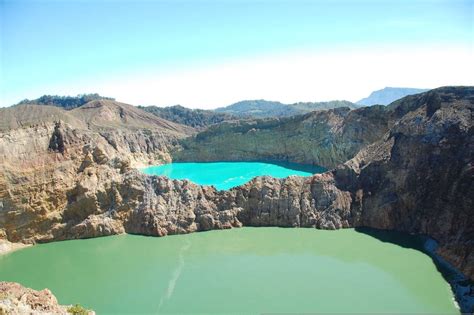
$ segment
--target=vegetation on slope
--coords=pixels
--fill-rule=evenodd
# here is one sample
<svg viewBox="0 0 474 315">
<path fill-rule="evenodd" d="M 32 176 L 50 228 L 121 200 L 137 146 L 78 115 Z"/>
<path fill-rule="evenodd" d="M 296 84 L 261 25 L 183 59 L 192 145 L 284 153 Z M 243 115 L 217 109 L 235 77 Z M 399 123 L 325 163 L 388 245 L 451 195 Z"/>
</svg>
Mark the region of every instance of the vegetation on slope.
<svg viewBox="0 0 474 315">
<path fill-rule="evenodd" d="M 74 304 L 76 305 L 70 306 L 67 310 L 67 312 L 74 315 L 86 315 L 90 314 L 90 311 L 86 309 L 82 306 L 78 304 Z"/>
<path fill-rule="evenodd" d="M 36 105 L 46 105 L 60 107 L 69 110 L 79 107 L 91 101 L 98 100 L 116 100 L 113 98 L 100 96 L 99 94 L 95 93 L 93 94 L 80 94 L 76 96 L 68 96 L 48 95 L 44 95 L 36 99 L 32 100 L 26 99 L 18 103 L 17 105 L 33 104 Z"/>
<path fill-rule="evenodd" d="M 291 104 L 284 104 L 280 102 L 261 100 L 247 100 L 214 110 L 217 112 L 230 114 L 241 117 L 265 118 L 274 117 L 285 117 L 303 114 L 314 111 L 332 109 L 340 107 L 348 107 L 352 109 L 358 108 L 358 106 L 348 101 L 311 102 L 302 102 Z"/>
<path fill-rule="evenodd" d="M 167 107 L 147 106 L 139 106 L 139 108 L 145 111 L 167 120 L 196 128 L 203 128 L 208 126 L 226 121 L 233 120 L 237 118 L 232 115 L 225 113 L 217 113 L 213 111 L 209 110 L 195 109 L 190 109 L 179 105 Z"/>
</svg>

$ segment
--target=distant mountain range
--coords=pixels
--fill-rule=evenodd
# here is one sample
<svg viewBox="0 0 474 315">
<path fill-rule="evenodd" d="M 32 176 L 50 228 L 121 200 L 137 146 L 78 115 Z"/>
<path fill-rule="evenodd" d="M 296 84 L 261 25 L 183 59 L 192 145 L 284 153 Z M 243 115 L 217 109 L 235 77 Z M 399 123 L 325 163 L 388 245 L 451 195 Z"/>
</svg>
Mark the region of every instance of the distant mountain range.
<svg viewBox="0 0 474 315">
<path fill-rule="evenodd" d="M 215 109 L 215 112 L 231 114 L 240 117 L 266 118 L 271 117 L 286 117 L 301 114 L 303 114 L 314 111 L 331 109 L 341 107 L 348 107 L 352 109 L 358 108 L 359 106 L 348 101 L 338 101 L 318 102 L 302 102 L 291 104 L 284 104 L 280 102 L 261 100 L 246 100 L 224 107 Z"/>
<path fill-rule="evenodd" d="M 348 101 L 310 102 L 302 102 L 291 104 L 284 104 L 280 102 L 261 100 L 246 100 L 224 107 L 213 110 L 191 109 L 178 105 L 166 107 L 150 106 L 139 106 L 139 108 L 167 120 L 192 127 L 198 129 L 203 129 L 211 125 L 217 124 L 226 121 L 234 121 L 240 119 L 265 118 L 277 118 L 286 117 L 308 113 L 314 111 L 332 109 L 340 107 L 347 107 L 351 109 L 359 108 L 359 106 Z"/>
<path fill-rule="evenodd" d="M 310 112 L 344 107 L 354 109 L 365 106 L 369 106 L 377 104 L 386 105 L 396 100 L 408 95 L 420 93 L 426 91 L 425 89 L 387 87 L 381 90 L 372 92 L 370 96 L 355 103 L 343 100 L 339 100 L 323 102 L 301 102 L 290 104 L 285 104 L 277 101 L 257 100 L 244 100 L 225 107 L 218 108 L 214 110 L 191 109 L 178 105 L 166 107 L 150 106 L 138 106 L 138 108 L 144 111 L 166 120 L 200 130 L 212 125 L 227 121 L 231 121 L 240 119 L 263 118 L 279 118 L 305 114 Z M 36 99 L 32 100 L 25 99 L 16 105 L 46 105 L 64 108 L 70 110 L 80 107 L 92 101 L 114 101 L 115 99 L 108 97 L 104 97 L 97 94 L 81 94 L 76 96 L 68 96 L 44 95 Z"/>
<path fill-rule="evenodd" d="M 430 89 L 406 88 L 390 87 L 386 87 L 386 88 L 372 92 L 367 98 L 364 98 L 355 103 L 361 106 L 382 105 L 388 105 L 394 101 L 406 96 L 425 92 Z"/>
</svg>

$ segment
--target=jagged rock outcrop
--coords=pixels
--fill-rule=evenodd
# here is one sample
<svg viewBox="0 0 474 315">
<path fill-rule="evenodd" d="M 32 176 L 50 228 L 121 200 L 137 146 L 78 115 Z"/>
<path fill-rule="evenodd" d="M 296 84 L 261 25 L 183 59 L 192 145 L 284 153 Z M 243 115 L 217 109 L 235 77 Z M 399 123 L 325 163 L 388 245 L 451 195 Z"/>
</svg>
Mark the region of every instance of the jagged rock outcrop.
<svg viewBox="0 0 474 315">
<path fill-rule="evenodd" d="M 83 314 L 95 315 L 95 312 L 81 308 L 78 306 L 70 306 L 60 305 L 54 295 L 47 289 L 39 291 L 24 287 L 17 283 L 7 282 L 0 282 L 0 314 L 11 315 L 16 315 L 29 314 L 33 315 L 48 314 L 62 314 L 66 315 L 74 312 L 71 311 L 80 309 L 83 310 Z"/>
<path fill-rule="evenodd" d="M 65 148 L 64 141 L 64 137 L 61 130 L 61 123 L 57 122 L 54 127 L 54 131 L 51 137 L 48 148 L 51 150 L 55 152 L 64 153 Z"/>
</svg>

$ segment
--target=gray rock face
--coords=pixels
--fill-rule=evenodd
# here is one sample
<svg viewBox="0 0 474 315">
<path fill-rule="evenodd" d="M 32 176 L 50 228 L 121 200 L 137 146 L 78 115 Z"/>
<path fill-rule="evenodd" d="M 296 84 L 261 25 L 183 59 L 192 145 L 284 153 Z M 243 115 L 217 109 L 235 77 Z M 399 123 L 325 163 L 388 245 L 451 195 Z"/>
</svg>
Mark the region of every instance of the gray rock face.
<svg viewBox="0 0 474 315">
<path fill-rule="evenodd" d="M 330 173 L 316 175 L 312 178 L 291 177 L 281 180 L 268 177 L 257 178 L 247 184 L 232 191 L 229 196 L 241 211 L 239 217 L 244 225 L 257 226 L 307 227 L 330 229 L 349 227 L 350 211 L 350 197 L 347 193 L 338 191 L 334 185 L 334 181 Z"/>
<path fill-rule="evenodd" d="M 244 225 L 257 226 L 308 227 L 331 229 L 350 227 L 351 205 L 350 193 L 338 190 L 330 173 L 318 175 L 313 178 L 291 177 L 284 179 L 277 179 L 270 177 L 259 177 L 244 185 L 229 191 L 218 191 L 212 187 L 197 185 L 188 181 L 173 180 L 163 177 L 145 175 L 131 169 L 128 173 L 119 175 L 113 183 L 108 182 L 88 197 L 80 190 L 80 196 L 67 206 L 63 216 L 63 221 L 54 232 L 54 239 L 82 238 L 116 234 L 125 232 L 129 233 L 159 236 L 171 234 L 180 234 L 213 229 L 225 229 Z M 37 241 L 45 241 L 48 239 L 37 239 Z"/>
<path fill-rule="evenodd" d="M 358 218 L 353 224 L 379 228 L 400 230 L 412 233 L 428 235 L 441 242 L 440 254 L 453 263 L 472 278 L 474 277 L 474 187 L 473 183 L 474 173 L 473 163 L 474 151 L 473 123 L 474 97 L 474 88 L 460 89 L 447 88 L 429 92 L 417 98 L 418 106 L 405 114 L 391 129 L 382 140 L 366 148 L 344 166 L 356 170 L 358 178 L 357 185 L 349 188 L 358 190 L 360 207 Z M 346 174 L 341 173 L 342 180 L 346 180 Z M 401 102 L 401 107 L 408 105 Z M 409 98 L 404 102 L 412 102 Z"/>
</svg>

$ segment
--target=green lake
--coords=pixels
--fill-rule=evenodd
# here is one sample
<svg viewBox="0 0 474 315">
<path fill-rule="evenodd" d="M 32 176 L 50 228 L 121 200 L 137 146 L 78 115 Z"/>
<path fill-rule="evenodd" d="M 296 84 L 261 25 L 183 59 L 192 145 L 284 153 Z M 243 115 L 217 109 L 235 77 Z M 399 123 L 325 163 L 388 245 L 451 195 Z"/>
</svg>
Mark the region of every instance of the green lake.
<svg viewBox="0 0 474 315">
<path fill-rule="evenodd" d="M 402 236 L 389 232 L 383 232 L 384 238 L 378 238 L 350 229 L 331 231 L 291 228 L 246 228 L 162 237 L 126 235 L 42 244 L 0 256 L 0 280 L 17 282 L 35 289 L 50 288 L 62 304 L 79 303 L 102 314 L 138 313 L 142 314 L 193 313 L 209 314 L 216 313 L 254 314 L 263 313 L 316 313 L 320 312 L 343 313 L 459 313 L 453 302 L 453 295 L 448 284 L 439 272 L 429 256 L 408 246 L 412 242 L 415 246 L 419 240 L 405 236 L 401 245 L 380 241 L 390 239 L 396 240 Z"/>
<path fill-rule="evenodd" d="M 277 178 L 283 178 L 291 175 L 306 176 L 310 176 L 316 173 L 321 173 L 325 171 L 323 167 L 315 166 L 303 165 L 292 163 L 283 163 L 253 162 L 192 162 L 188 163 L 172 163 L 163 165 L 151 166 L 141 170 L 148 175 L 155 175 L 166 176 L 173 179 L 188 179 L 193 182 L 202 185 L 214 185 L 217 189 L 222 190 L 229 189 L 243 184 L 255 177 L 267 175 Z"/>
</svg>

